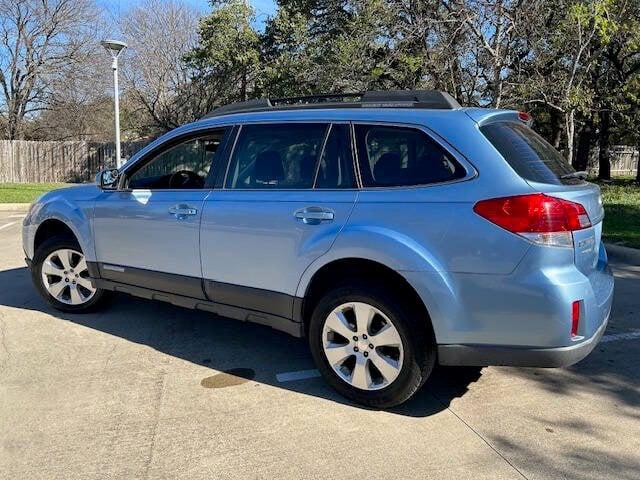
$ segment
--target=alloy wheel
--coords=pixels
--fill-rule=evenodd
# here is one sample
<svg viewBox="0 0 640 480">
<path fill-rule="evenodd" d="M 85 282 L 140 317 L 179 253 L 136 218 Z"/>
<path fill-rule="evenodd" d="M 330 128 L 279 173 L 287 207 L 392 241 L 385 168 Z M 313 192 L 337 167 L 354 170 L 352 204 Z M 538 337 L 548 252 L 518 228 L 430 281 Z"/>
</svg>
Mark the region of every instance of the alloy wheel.
<svg viewBox="0 0 640 480">
<path fill-rule="evenodd" d="M 344 381 L 356 388 L 369 391 L 388 387 L 398 376 L 402 368 L 404 352 L 401 336 L 393 323 L 382 311 L 371 305 L 360 302 L 349 302 L 341 305 L 333 310 L 324 321 L 322 340 L 324 354 L 335 373 Z"/>
<path fill-rule="evenodd" d="M 85 258 L 81 252 L 71 249 L 60 249 L 54 251 L 47 256 L 42 264 L 41 273 L 43 285 L 49 294 L 58 301 L 68 305 L 81 305 L 89 301 L 96 294 L 96 289 L 91 283 Z"/>
</svg>

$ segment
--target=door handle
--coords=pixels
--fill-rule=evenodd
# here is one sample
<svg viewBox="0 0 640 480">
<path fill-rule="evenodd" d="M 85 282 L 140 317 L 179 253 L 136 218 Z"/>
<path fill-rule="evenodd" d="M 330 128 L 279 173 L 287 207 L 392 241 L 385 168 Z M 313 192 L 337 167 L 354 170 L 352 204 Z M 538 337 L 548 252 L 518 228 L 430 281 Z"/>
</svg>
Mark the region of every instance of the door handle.
<svg viewBox="0 0 640 480">
<path fill-rule="evenodd" d="M 169 214 L 174 215 L 178 219 L 184 219 L 188 217 L 197 215 L 197 209 L 190 207 L 187 205 L 175 205 L 169 209 Z"/>
<path fill-rule="evenodd" d="M 330 222 L 334 220 L 334 212 L 329 209 L 321 207 L 306 207 L 298 210 L 294 212 L 294 217 L 299 220 L 306 224 L 315 225 L 319 224 L 322 222 Z"/>
</svg>

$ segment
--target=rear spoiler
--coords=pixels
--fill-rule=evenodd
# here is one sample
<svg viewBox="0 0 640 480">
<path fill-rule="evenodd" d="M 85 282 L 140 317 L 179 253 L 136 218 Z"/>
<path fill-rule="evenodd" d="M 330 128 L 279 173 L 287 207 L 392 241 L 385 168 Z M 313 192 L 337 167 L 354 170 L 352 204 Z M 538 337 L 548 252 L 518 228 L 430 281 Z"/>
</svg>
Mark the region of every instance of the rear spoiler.
<svg viewBox="0 0 640 480">
<path fill-rule="evenodd" d="M 463 111 L 479 126 L 482 126 L 490 123 L 507 121 L 523 123 L 528 126 L 531 127 L 533 123 L 533 118 L 529 113 L 521 111 L 511 110 L 490 109 L 478 108 L 468 108 Z"/>
</svg>

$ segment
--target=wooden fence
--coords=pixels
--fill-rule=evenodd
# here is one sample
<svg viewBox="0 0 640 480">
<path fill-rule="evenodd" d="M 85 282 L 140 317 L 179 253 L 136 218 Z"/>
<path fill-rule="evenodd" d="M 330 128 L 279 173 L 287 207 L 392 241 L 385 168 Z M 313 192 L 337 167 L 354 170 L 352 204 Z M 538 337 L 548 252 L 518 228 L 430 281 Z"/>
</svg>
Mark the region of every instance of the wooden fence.
<svg viewBox="0 0 640 480">
<path fill-rule="evenodd" d="M 619 145 L 610 147 L 611 176 L 635 176 L 637 171 L 640 152 L 631 146 Z M 598 171 L 598 151 L 596 148 L 590 155 L 587 169 L 590 174 L 597 175 Z"/>
<path fill-rule="evenodd" d="M 20 141 L 0 140 L 0 183 L 17 182 L 77 182 L 92 181 L 96 173 L 103 168 L 115 166 L 115 143 L 101 143 L 77 141 Z M 611 172 L 612 176 L 635 175 L 638 163 L 639 152 L 632 147 L 626 146 L 612 146 L 611 151 Z M 127 159 L 149 142 L 146 141 L 122 142 L 122 156 Z M 590 157 L 588 169 L 591 174 L 598 174 L 597 149 Z"/>
<path fill-rule="evenodd" d="M 98 171 L 104 168 L 115 166 L 115 143 L 100 143 L 80 141 L 20 141 L 0 140 L 0 183 L 17 182 L 79 182 L 92 181 Z M 140 140 L 140 142 L 123 142 L 121 146 L 123 158 L 128 158 L 148 143 Z"/>
</svg>

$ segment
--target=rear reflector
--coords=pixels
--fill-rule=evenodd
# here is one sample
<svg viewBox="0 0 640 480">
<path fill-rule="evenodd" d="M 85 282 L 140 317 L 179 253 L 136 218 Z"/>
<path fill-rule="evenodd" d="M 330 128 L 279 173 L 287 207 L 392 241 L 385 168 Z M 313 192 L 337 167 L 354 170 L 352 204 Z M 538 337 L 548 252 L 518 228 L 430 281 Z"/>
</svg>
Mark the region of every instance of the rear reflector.
<svg viewBox="0 0 640 480">
<path fill-rule="evenodd" d="M 574 301 L 572 304 L 572 317 L 571 336 L 573 337 L 578 336 L 579 325 L 580 317 L 580 301 Z"/>
<path fill-rule="evenodd" d="M 572 231 L 579 230 L 590 227 L 591 223 L 588 214 L 581 204 L 539 193 L 533 194 L 497 198 L 480 201 L 474 205 L 474 212 L 493 223 L 511 232 L 526 238 L 535 243 L 546 245 L 572 247 L 573 243 Z"/>
</svg>

